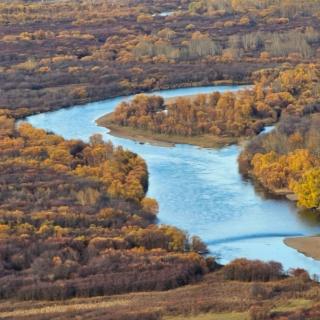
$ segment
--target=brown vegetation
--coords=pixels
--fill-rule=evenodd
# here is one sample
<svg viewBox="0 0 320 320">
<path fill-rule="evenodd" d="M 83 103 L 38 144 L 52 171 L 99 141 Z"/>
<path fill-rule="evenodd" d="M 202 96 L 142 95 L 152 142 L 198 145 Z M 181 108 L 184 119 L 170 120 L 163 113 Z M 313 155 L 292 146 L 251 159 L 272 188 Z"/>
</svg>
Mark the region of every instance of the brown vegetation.
<svg viewBox="0 0 320 320">
<path fill-rule="evenodd" d="M 121 127 L 126 127 L 149 133 L 156 139 L 160 135 L 169 137 L 176 142 L 180 142 L 179 137 L 199 137 L 199 143 L 201 146 L 201 136 L 205 141 L 209 137 L 236 138 L 254 136 L 261 132 L 265 125 L 275 123 L 282 116 L 290 115 L 298 117 L 308 114 L 319 112 L 318 102 L 319 96 L 319 66 L 311 65 L 299 65 L 293 69 L 269 69 L 256 72 L 254 76 L 256 80 L 253 89 L 244 90 L 237 93 L 215 93 L 190 97 L 177 98 L 166 102 L 160 97 L 155 96 L 137 95 L 131 102 L 122 102 L 113 113 L 99 120 L 99 123 L 105 126 L 117 129 Z M 194 141 L 190 139 L 190 144 Z"/>
<path fill-rule="evenodd" d="M 281 108 L 280 95 L 289 97 L 289 104 L 281 115 L 281 119 L 275 130 L 268 134 L 257 137 L 246 146 L 239 159 L 241 171 L 254 177 L 265 187 L 275 193 L 286 194 L 294 193 L 290 198 L 297 199 L 300 206 L 313 209 L 319 209 L 320 205 L 320 130 L 320 117 L 319 112 L 320 90 L 319 83 L 320 75 L 319 66 L 299 66 L 294 69 L 283 72 L 272 82 L 272 87 L 280 91 L 276 100 L 273 94 L 271 100 L 275 101 L 275 105 Z"/>
<path fill-rule="evenodd" d="M 210 84 L 216 82 L 241 83 L 256 80 L 255 89 L 237 95 L 229 93 L 200 96 L 193 100 L 181 99 L 166 105 L 161 98 L 140 96 L 130 103 L 121 105 L 114 115 L 117 124 L 163 134 L 187 137 L 206 135 L 230 137 L 251 136 L 260 132 L 263 126 L 283 118 L 275 133 L 260 138 L 249 145 L 240 162 L 268 188 L 288 188 L 295 192 L 301 206 L 319 208 L 319 116 L 312 113 L 319 112 L 319 66 L 311 64 L 291 68 L 299 63 L 316 61 L 319 56 L 319 1 L 248 0 L 168 1 L 164 0 L 26 1 L 18 0 L 0 2 L 0 299 L 11 299 L 0 303 L 0 317 L 6 319 L 138 319 L 153 320 L 181 315 L 194 317 L 203 314 L 227 314 L 234 311 L 251 319 L 319 318 L 319 286 L 302 270 L 296 270 L 287 278 L 280 264 L 239 259 L 222 268 L 213 258 L 203 258 L 207 248 L 198 237 L 190 238 L 182 231 L 170 226 L 156 225 L 157 201 L 145 197 L 148 186 L 148 172 L 144 161 L 137 155 L 104 142 L 99 135 L 92 136 L 89 143 L 73 140 L 67 140 L 24 123 L 16 127 L 14 119 L 34 113 L 119 95 L 163 88 Z M 166 292 L 159 292 L 202 280 L 195 285 Z M 142 293 L 100 298 L 87 297 L 138 292 Z M 157 13 L 175 11 L 174 15 L 166 16 Z M 62 302 L 57 301 L 73 297 L 78 299 Z M 254 73 L 265 67 L 278 67 Z M 35 301 L 19 303 L 15 299 Z"/>
<path fill-rule="evenodd" d="M 124 102 L 119 105 L 109 119 L 109 123 L 121 126 L 126 126 L 144 130 L 159 134 L 191 137 L 209 134 L 219 136 L 236 137 L 253 135 L 260 132 L 266 122 L 274 122 L 276 118 L 276 114 L 272 114 L 272 110 L 266 107 L 261 114 L 254 106 L 255 94 L 251 91 L 245 91 L 236 95 L 232 93 L 215 93 L 208 95 L 199 95 L 193 98 L 177 98 L 172 102 L 165 104 L 161 97 L 140 95 L 136 96 L 131 102 Z"/>
<path fill-rule="evenodd" d="M 189 285 L 185 287 L 164 292 L 156 292 L 140 293 L 94 298 L 79 298 L 61 302 L 57 301 L 51 302 L 47 301 L 17 302 L 12 300 L 0 302 L 0 319 L 13 320 L 27 319 L 31 320 L 58 319 L 69 319 L 73 318 L 91 320 L 97 319 L 102 320 L 180 320 L 184 319 L 207 320 L 219 320 L 288 319 L 318 319 L 319 315 L 318 298 L 320 293 L 318 285 L 297 272 L 296 276 L 276 281 L 256 283 L 224 280 L 223 270 L 206 275 L 203 280 L 195 285 Z"/>
<path fill-rule="evenodd" d="M 223 268 L 223 272 L 224 278 L 228 280 L 251 281 L 268 281 L 281 279 L 283 276 L 283 272 L 282 267 L 280 263 L 274 262 L 264 263 L 260 261 L 249 261 L 245 259 L 236 259 L 227 265 Z"/>
<path fill-rule="evenodd" d="M 16 130 L 12 120 L 2 116 L 0 120 L 0 173 L 0 298 L 40 299 L 53 300 L 81 296 L 93 296 L 134 291 L 165 290 L 186 284 L 200 278 L 208 269 L 205 259 L 194 252 L 205 252 L 205 246 L 198 237 L 189 239 L 183 232 L 173 227 L 155 225 L 158 207 L 156 201 L 145 197 L 148 184 L 148 175 L 145 163 L 139 156 L 109 143 L 105 143 L 99 135 L 92 136 L 89 144 L 74 140 L 67 141 L 60 137 L 32 127 L 28 124 L 20 124 Z"/>
<path fill-rule="evenodd" d="M 285 62 L 295 63 L 317 59 L 319 53 L 319 31 L 318 3 L 309 1 L 302 5 L 297 1 L 259 1 L 259 5 L 252 1 L 197 1 L 189 6 L 189 1 L 148 1 L 144 0 L 116 1 L 103 0 L 59 1 L 5 1 L 0 4 L 0 89 L 0 107 L 6 109 L 9 114 L 19 117 L 34 113 L 119 95 L 163 88 L 210 84 L 216 81 L 250 82 L 252 72 L 261 68 L 279 65 Z M 175 11 L 173 15 L 165 17 L 156 13 Z"/>
</svg>

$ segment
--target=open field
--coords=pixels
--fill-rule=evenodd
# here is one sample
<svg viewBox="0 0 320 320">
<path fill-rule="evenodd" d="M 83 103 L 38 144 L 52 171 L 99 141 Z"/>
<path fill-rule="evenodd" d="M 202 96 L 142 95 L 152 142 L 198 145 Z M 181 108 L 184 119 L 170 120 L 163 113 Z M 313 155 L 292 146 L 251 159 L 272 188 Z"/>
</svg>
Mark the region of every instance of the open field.
<svg viewBox="0 0 320 320">
<path fill-rule="evenodd" d="M 224 281 L 220 272 L 207 275 L 202 281 L 195 285 L 190 285 L 165 292 L 134 293 L 121 295 L 91 298 L 79 298 L 66 301 L 37 301 L 31 302 L 4 301 L 0 303 L 0 318 L 8 320 L 70 319 L 85 320 L 98 319 L 102 320 L 131 319 L 154 319 L 177 320 L 187 319 L 200 320 L 218 320 L 222 319 L 235 320 L 253 319 L 251 314 L 263 311 L 268 317 L 262 319 L 281 319 L 285 319 L 290 314 L 297 313 L 314 308 L 317 304 L 320 290 L 317 284 L 300 278 L 290 278 L 274 282 L 253 284 L 244 282 Z"/>
</svg>

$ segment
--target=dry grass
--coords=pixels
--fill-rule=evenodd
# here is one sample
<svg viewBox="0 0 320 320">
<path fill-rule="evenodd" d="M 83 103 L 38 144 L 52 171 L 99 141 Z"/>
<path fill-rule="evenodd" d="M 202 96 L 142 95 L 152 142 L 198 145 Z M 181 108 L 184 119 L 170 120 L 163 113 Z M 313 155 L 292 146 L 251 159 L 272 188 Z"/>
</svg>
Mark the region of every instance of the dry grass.
<svg viewBox="0 0 320 320">
<path fill-rule="evenodd" d="M 279 316 L 288 312 L 305 310 L 318 304 L 318 284 L 310 282 L 303 286 L 297 286 L 297 279 L 293 278 L 267 283 L 258 283 L 264 291 L 266 296 L 260 297 L 252 293 L 253 284 L 235 281 L 224 281 L 220 272 L 208 275 L 199 283 L 164 292 L 146 292 L 94 298 L 79 298 L 61 302 L 36 301 L 32 302 L 14 301 L 6 301 L 0 302 L 0 319 L 13 320 L 60 320 L 64 319 L 91 320 L 156 320 L 160 319 L 171 320 L 241 320 L 248 320 L 248 311 L 253 306 L 259 306 Z"/>
<path fill-rule="evenodd" d="M 313 306 L 314 305 L 314 301 L 305 299 L 292 299 L 292 300 L 280 302 L 278 306 L 277 306 L 272 309 L 273 312 L 291 312 L 291 311 L 307 309 Z"/>
<path fill-rule="evenodd" d="M 190 316 L 184 317 L 186 316 L 179 316 L 165 317 L 162 319 L 167 320 L 245 320 L 249 319 L 249 316 L 247 312 L 242 313 L 236 312 L 232 312 L 230 313 L 212 313 L 202 314 L 194 316 Z"/>
<path fill-rule="evenodd" d="M 83 311 L 87 311 L 101 309 L 107 309 L 111 307 L 121 307 L 129 304 L 129 301 L 122 300 L 113 301 L 109 301 L 91 302 L 88 298 L 88 303 L 83 303 L 65 304 L 57 303 L 53 305 L 38 307 L 27 309 L 21 309 L 5 312 L 0 312 L 0 319 L 13 318 L 17 318 L 29 316 L 40 315 L 58 314 L 60 313 L 67 314 L 75 312 Z"/>
</svg>

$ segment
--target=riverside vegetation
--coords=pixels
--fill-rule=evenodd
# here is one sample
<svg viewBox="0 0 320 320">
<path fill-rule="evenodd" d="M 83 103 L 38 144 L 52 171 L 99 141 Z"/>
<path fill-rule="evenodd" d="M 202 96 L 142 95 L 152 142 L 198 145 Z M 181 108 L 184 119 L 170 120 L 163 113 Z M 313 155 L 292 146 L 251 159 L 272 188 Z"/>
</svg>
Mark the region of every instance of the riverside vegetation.
<svg viewBox="0 0 320 320">
<path fill-rule="evenodd" d="M 319 96 L 319 1 L 274 0 L 252 1 L 211 0 L 205 1 L 166 0 L 92 1 L 33 1 L 1 1 L 0 6 L 0 248 L 0 317 L 4 319 L 155 319 L 203 319 L 208 316 L 217 319 L 317 319 L 319 315 L 319 285 L 302 269 L 284 272 L 280 264 L 238 259 L 225 266 L 219 265 L 214 258 L 204 256 L 206 245 L 196 236 L 191 237 L 174 227 L 157 225 L 157 201 L 146 197 L 148 186 L 148 172 L 145 162 L 138 155 L 103 141 L 100 135 L 94 135 L 88 143 L 76 140 L 67 140 L 24 123 L 17 125 L 15 120 L 31 114 L 115 96 L 163 88 L 224 83 L 256 83 L 254 89 L 237 94 L 215 94 L 188 99 L 179 99 L 168 104 L 159 98 L 139 96 L 132 103 L 120 105 L 115 124 L 175 137 L 211 136 L 223 138 L 219 143 L 234 142 L 241 137 L 253 137 L 266 125 L 280 121 L 276 131 L 253 140 L 246 148 L 240 159 L 241 168 L 271 190 L 280 189 L 295 193 L 300 205 L 316 209 L 319 205 Z M 166 17 L 158 13 L 175 12 Z M 263 174 L 267 171 L 272 173 L 269 179 Z"/>
<path fill-rule="evenodd" d="M 173 227 L 156 225 L 157 201 L 145 197 L 148 180 L 147 168 L 144 161 L 135 154 L 102 141 L 100 136 L 93 136 L 88 144 L 78 141 L 66 141 L 55 135 L 33 128 L 28 124 L 22 124 L 15 130 L 14 121 L 1 117 L 1 146 L 0 221 L 1 255 L 0 280 L 0 298 L 13 297 L 23 299 L 62 299 L 78 296 L 89 296 L 146 290 L 161 290 L 168 289 L 197 280 L 208 271 L 207 261 L 196 252 L 205 252 L 205 245 L 196 237 L 192 237 L 191 242 L 183 232 Z"/>
<path fill-rule="evenodd" d="M 8 114 L 19 117 L 81 103 L 110 97 L 163 88 L 213 84 L 217 82 L 237 83 L 250 82 L 252 72 L 264 68 L 278 66 L 286 62 L 293 64 L 316 61 L 319 56 L 319 1 L 303 1 L 265 0 L 257 2 L 250 0 L 235 1 L 227 0 L 193 1 L 181 0 L 167 1 L 163 0 L 149 1 L 144 0 L 116 1 L 103 0 L 59 1 L 20 1 L 0 2 L 0 89 L 0 105 Z M 175 13 L 166 17 L 157 13 L 170 11 Z"/>
<path fill-rule="evenodd" d="M 292 99 L 289 106 L 281 114 L 280 121 L 275 130 L 268 134 L 257 137 L 250 142 L 242 153 L 239 160 L 241 169 L 245 174 L 249 174 L 256 178 L 262 185 L 274 193 L 287 194 L 291 194 L 291 198 L 297 200 L 299 205 L 306 208 L 318 210 L 320 206 L 320 186 L 319 182 L 320 150 L 320 114 L 319 98 L 320 92 L 319 79 L 320 71 L 318 66 L 301 66 L 281 74 L 277 83 L 281 91 L 291 95 Z"/>
<path fill-rule="evenodd" d="M 191 137 L 209 134 L 222 137 L 233 137 L 254 136 L 261 132 L 265 125 L 277 122 L 284 115 L 295 115 L 299 117 L 320 111 L 318 104 L 320 93 L 319 83 L 320 75 L 319 65 L 308 65 L 299 65 L 295 68 L 269 69 L 259 71 L 253 74 L 256 81 L 253 88 L 234 93 L 229 92 L 223 93 L 202 94 L 194 97 L 180 97 L 166 103 L 161 97 L 154 96 L 138 95 L 131 101 L 121 103 L 111 115 L 105 118 L 106 124 L 135 128 L 159 134 Z M 99 121 L 103 123 L 104 119 Z"/>
<path fill-rule="evenodd" d="M 147 171 L 144 161 L 135 154 L 104 142 L 99 135 L 92 136 L 89 143 L 73 140 L 67 140 L 24 123 L 16 127 L 13 120 L 2 116 L 0 120 L 1 162 L 0 252 L 1 258 L 0 280 L 1 290 L 0 316 L 5 319 L 43 319 L 76 316 L 80 311 L 81 317 L 96 319 L 158 319 L 181 314 L 238 312 L 241 317 L 255 317 L 260 314 L 278 317 L 289 314 L 311 314 L 316 316 L 320 313 L 315 306 L 315 300 L 318 295 L 319 287 L 304 270 L 292 270 L 289 275 L 283 271 L 281 264 L 274 262 L 268 263 L 238 259 L 223 267 L 210 257 L 204 258 L 200 253 L 206 252 L 206 247 L 198 237 L 189 238 L 185 233 L 173 227 L 156 225 L 157 201 L 145 197 L 147 186 Z M 201 282 L 196 286 L 187 287 L 181 291 L 173 291 L 162 296 L 159 292 L 146 298 L 145 294 L 93 300 L 84 300 L 88 297 L 143 291 L 159 291 L 172 289 L 196 281 Z M 239 302 L 235 305 L 223 301 L 230 290 L 247 292 L 246 304 L 237 294 L 231 297 Z M 7 301 L 11 298 L 22 300 L 43 300 L 27 306 L 24 302 L 15 302 L 13 310 Z M 150 304 L 147 309 L 131 300 L 142 298 Z M 293 308 L 283 309 L 283 299 L 293 304 Z M 49 300 L 62 301 L 74 297 L 78 299 L 67 302 L 55 302 L 55 308 Z M 166 297 L 160 307 L 158 300 Z M 186 308 L 181 298 L 191 307 Z M 308 308 L 301 308 L 300 301 Z M 221 293 L 214 299 L 218 289 Z"/>
<path fill-rule="evenodd" d="M 240 167 L 243 173 L 252 175 L 265 187 L 274 193 L 287 194 L 294 194 L 293 199 L 297 199 L 300 206 L 313 209 L 320 209 L 320 177 L 319 173 L 320 155 L 320 120 L 319 116 L 320 108 L 319 104 L 320 96 L 320 72 L 319 65 L 299 65 L 294 68 L 268 69 L 256 72 L 253 76 L 256 81 L 253 88 L 237 93 L 216 93 L 191 97 L 178 98 L 171 102 L 165 103 L 161 97 L 138 95 L 132 101 L 121 103 L 112 114 L 102 117 L 98 123 L 114 129 L 123 127 L 122 131 L 130 136 L 133 132 L 137 132 L 141 135 L 177 142 L 186 142 L 209 146 L 216 141 L 223 143 L 245 137 L 252 137 L 261 132 L 266 124 L 271 124 L 279 121 L 277 128 L 271 133 L 257 137 L 250 141 L 241 155 L 239 161 Z"/>
</svg>

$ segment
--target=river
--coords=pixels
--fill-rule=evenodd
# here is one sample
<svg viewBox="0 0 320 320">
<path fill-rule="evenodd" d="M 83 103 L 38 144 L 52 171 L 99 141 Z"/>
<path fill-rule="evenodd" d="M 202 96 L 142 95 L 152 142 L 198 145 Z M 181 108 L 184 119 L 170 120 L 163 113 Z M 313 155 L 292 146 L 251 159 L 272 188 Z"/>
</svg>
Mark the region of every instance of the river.
<svg viewBox="0 0 320 320">
<path fill-rule="evenodd" d="M 188 145 L 177 145 L 173 147 L 164 147 L 147 144 L 140 144 L 130 140 L 111 136 L 106 129 L 96 125 L 95 120 L 106 113 L 112 112 L 118 103 L 131 97 L 119 97 L 102 101 L 40 114 L 28 117 L 27 121 L 36 127 L 52 131 L 66 138 L 82 139 L 86 141 L 93 133 L 100 133 L 117 145 L 121 145 L 141 155 L 147 161 L 150 177 L 148 196 L 156 198 L 160 204 L 159 222 L 176 226 L 186 231 L 191 235 L 198 235 L 207 243 L 212 254 L 218 256 L 222 264 L 239 257 L 244 257 L 252 259 L 273 260 L 281 262 L 286 270 L 290 268 L 299 267 L 305 268 L 312 274 L 320 274 L 320 263 L 309 258 L 286 246 L 283 242 L 284 237 L 290 236 L 309 235 L 320 233 L 320 223 L 311 215 L 299 213 L 294 204 L 282 199 L 273 199 L 265 195 L 263 191 L 258 189 L 249 181 L 242 178 L 238 171 L 237 159 L 241 150 L 237 145 L 229 146 L 219 149 L 205 149 Z M 217 91 L 235 91 L 241 88 L 236 86 L 219 86 L 215 87 L 203 87 L 168 90 L 152 93 L 161 95 L 165 98 Z"/>
</svg>

